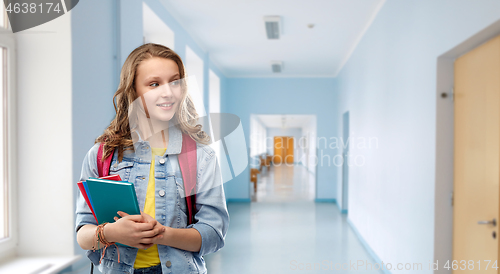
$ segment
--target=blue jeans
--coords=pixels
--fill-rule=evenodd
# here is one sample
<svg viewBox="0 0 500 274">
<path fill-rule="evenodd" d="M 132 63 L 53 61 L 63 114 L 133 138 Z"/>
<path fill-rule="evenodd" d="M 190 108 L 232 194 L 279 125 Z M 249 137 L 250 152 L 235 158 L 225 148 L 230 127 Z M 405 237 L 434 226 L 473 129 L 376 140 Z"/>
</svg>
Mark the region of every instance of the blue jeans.
<svg viewBox="0 0 500 274">
<path fill-rule="evenodd" d="M 158 265 L 146 268 L 136 269 L 134 270 L 134 274 L 162 274 L 162 271 L 161 264 L 158 264 Z"/>
</svg>

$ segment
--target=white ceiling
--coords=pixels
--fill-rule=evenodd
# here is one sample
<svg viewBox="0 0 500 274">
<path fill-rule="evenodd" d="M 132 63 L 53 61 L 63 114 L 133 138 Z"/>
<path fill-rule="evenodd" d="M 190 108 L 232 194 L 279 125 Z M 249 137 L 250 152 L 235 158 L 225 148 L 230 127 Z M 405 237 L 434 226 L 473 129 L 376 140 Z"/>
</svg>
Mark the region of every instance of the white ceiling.
<svg viewBox="0 0 500 274">
<path fill-rule="evenodd" d="M 257 119 L 259 119 L 265 127 L 270 128 L 283 128 L 283 126 L 286 128 L 299 128 L 306 127 L 312 123 L 315 118 L 315 115 L 265 115 L 255 115 Z"/>
<path fill-rule="evenodd" d="M 335 77 L 347 60 L 364 33 L 386 0 L 218 0 L 203 1 L 199 0 L 160 0 L 173 16 L 200 45 L 204 50 L 209 52 L 210 58 L 227 77 Z M 263 17 L 269 15 L 282 16 L 283 32 L 280 40 L 268 40 L 266 36 Z M 279 74 L 272 74 L 271 67 L 271 60 L 283 61 L 283 71 Z M 316 25 L 311 29 L 306 26 L 311 23 Z"/>
</svg>

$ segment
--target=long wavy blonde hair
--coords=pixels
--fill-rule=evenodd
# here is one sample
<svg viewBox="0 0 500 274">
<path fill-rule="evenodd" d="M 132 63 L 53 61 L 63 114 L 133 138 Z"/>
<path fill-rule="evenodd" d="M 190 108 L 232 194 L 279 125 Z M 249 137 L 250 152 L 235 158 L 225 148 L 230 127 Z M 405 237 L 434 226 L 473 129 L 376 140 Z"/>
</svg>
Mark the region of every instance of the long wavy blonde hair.
<svg viewBox="0 0 500 274">
<path fill-rule="evenodd" d="M 113 104 L 115 109 L 116 115 L 103 134 L 96 139 L 95 143 L 104 143 L 103 160 L 109 156 L 116 149 L 118 149 L 118 159 L 122 162 L 124 150 L 134 150 L 129 124 L 128 115 L 129 105 L 138 97 L 135 88 L 135 80 L 138 65 L 143 61 L 155 57 L 159 57 L 173 60 L 178 67 L 181 80 L 186 76 L 183 63 L 180 57 L 171 49 L 162 45 L 152 43 L 148 43 L 138 47 L 130 53 L 123 65 L 120 76 L 120 82 L 117 90 L 113 97 Z M 183 88 L 180 103 L 172 119 L 175 119 L 176 126 L 184 133 L 188 134 L 191 138 L 200 143 L 206 144 L 210 144 L 210 138 L 202 129 L 201 125 L 197 124 L 198 116 L 192 99 L 186 88 Z"/>
</svg>

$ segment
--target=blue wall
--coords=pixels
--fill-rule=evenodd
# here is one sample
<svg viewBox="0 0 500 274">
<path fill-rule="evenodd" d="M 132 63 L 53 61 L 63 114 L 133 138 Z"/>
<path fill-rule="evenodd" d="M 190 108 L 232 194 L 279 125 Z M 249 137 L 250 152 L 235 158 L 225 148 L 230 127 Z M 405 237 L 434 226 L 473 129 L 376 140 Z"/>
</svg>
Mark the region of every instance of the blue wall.
<svg viewBox="0 0 500 274">
<path fill-rule="evenodd" d="M 334 78 L 228 78 L 222 93 L 223 102 L 222 106 L 222 112 L 232 113 L 237 115 L 241 118 L 248 149 L 250 137 L 250 114 L 317 114 L 317 137 L 331 137 L 338 136 L 339 132 L 337 128 L 340 120 L 338 116 L 336 82 Z M 326 162 L 327 157 L 333 158 L 337 154 L 341 152 L 336 149 L 322 148 L 318 150 L 320 159 L 322 152 L 325 160 L 325 165 L 318 165 L 317 172 L 317 199 L 334 199 L 336 195 L 336 182 L 337 170 L 333 165 L 329 166 Z M 226 198 L 231 199 L 250 199 L 249 169 L 247 168 L 244 172 L 226 184 Z"/>
<path fill-rule="evenodd" d="M 71 11 L 72 29 L 72 78 L 73 91 L 72 95 L 73 151 L 73 182 L 75 182 L 73 193 L 75 201 L 78 190 L 75 183 L 79 180 L 84 156 L 93 145 L 95 138 L 103 132 L 114 116 L 114 111 L 112 103 L 112 97 L 116 88 L 116 68 L 117 64 L 115 43 L 114 26 L 115 18 L 113 14 L 115 1 L 83 0 Z M 74 238 L 75 254 L 81 254 L 85 257 L 84 253 Z"/>
<path fill-rule="evenodd" d="M 443 100 L 439 95 L 444 90 L 436 90 L 437 58 L 496 21 L 500 19 L 500 0 L 432 0 L 408 1 L 388 0 L 384 5 L 337 79 L 340 103 L 338 114 L 350 111 L 350 131 L 357 137 L 377 137 L 379 147 L 361 148 L 351 145 L 350 154 L 364 156 L 366 161 L 362 166 L 349 167 L 349 221 L 380 259 L 385 262 L 406 262 L 427 264 L 433 257 L 436 238 L 440 236 L 435 234 L 436 142 L 436 101 Z M 431 269 L 424 272 L 431 273 Z"/>
</svg>

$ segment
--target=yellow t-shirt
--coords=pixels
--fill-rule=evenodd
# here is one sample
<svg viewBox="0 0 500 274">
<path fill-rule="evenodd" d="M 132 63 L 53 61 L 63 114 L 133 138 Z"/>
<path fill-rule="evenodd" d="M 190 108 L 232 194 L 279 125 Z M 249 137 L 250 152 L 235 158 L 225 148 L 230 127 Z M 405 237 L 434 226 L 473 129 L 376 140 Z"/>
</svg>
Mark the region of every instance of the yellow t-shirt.
<svg viewBox="0 0 500 274">
<path fill-rule="evenodd" d="M 155 218 L 155 181 L 154 170 L 155 156 L 161 156 L 165 153 L 166 149 L 164 148 L 152 148 L 152 161 L 151 161 L 149 178 L 146 196 L 144 208 L 144 213 L 145 213 Z M 153 246 L 147 249 L 148 250 L 139 249 L 137 255 L 134 265 L 134 269 L 150 267 L 155 265 L 160 264 L 160 260 L 158 252 L 157 245 L 153 245 Z"/>
</svg>

